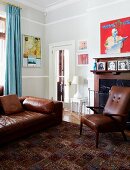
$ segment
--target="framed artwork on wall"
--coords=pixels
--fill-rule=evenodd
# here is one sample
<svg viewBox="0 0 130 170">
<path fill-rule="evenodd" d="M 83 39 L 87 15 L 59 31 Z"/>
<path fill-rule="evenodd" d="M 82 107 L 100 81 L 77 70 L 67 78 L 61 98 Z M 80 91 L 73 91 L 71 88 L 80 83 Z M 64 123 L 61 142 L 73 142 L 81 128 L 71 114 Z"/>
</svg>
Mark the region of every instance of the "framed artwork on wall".
<svg viewBox="0 0 130 170">
<path fill-rule="evenodd" d="M 108 61 L 107 64 L 107 69 L 110 70 L 117 70 L 117 60 L 111 60 L 113 61 Z"/>
<path fill-rule="evenodd" d="M 106 62 L 97 62 L 97 70 L 101 71 L 106 70 Z"/>
<path fill-rule="evenodd" d="M 87 50 L 87 41 L 85 40 L 79 40 L 78 43 L 78 50 Z"/>
<path fill-rule="evenodd" d="M 88 54 L 86 53 L 82 53 L 78 52 L 77 55 L 77 65 L 80 66 L 84 66 L 88 64 Z"/>
<path fill-rule="evenodd" d="M 36 37 L 28 35 L 23 35 L 23 67 L 40 67 L 41 65 L 41 39 L 38 37 Z"/>
<path fill-rule="evenodd" d="M 115 54 L 126 53 L 130 52 L 130 30 L 130 17 L 125 17 L 127 18 L 116 19 L 118 20 L 113 20 L 101 23 L 100 26 L 100 53 L 103 54 Z"/>
</svg>

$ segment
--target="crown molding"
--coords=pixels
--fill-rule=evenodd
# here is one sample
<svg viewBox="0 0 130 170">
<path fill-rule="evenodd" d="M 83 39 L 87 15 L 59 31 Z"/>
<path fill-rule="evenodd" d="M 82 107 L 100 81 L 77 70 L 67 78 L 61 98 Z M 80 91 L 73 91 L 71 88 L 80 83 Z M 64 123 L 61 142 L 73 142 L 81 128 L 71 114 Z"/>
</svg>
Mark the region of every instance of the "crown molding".
<svg viewBox="0 0 130 170">
<path fill-rule="evenodd" d="M 77 2 L 82 0 L 66 0 L 66 1 L 58 3 L 57 1 L 46 8 L 43 12 L 49 12 L 63 7 Z"/>
<path fill-rule="evenodd" d="M 92 11 L 98 9 L 103 8 L 107 6 L 111 6 L 112 5 L 120 3 L 118 2 L 123 2 L 128 0 L 116 0 L 112 2 L 108 2 L 107 4 L 100 5 L 94 6 L 96 7 L 91 7 L 86 10 L 87 12 Z"/>
<path fill-rule="evenodd" d="M 20 0 L 15 0 L 15 1 L 20 3 L 24 5 L 25 6 L 27 6 L 42 12 L 44 12 L 45 9 L 42 9 L 44 8 L 36 4 L 30 2 L 26 0 L 22 0 L 18 1 Z"/>
<path fill-rule="evenodd" d="M 15 0 L 15 1 L 20 3 L 26 6 L 33 8 L 42 12 L 46 12 L 44 13 L 49 12 L 55 10 L 68 5 L 75 3 L 79 1 L 82 1 L 80 0 L 67 0 L 63 2 L 61 2 L 58 0 L 54 3 L 50 4 L 47 8 L 43 8 L 42 5 L 40 6 L 36 4 L 32 3 L 28 2 L 30 1 L 24 0 L 22 0 L 18 1 L 20 0 Z"/>
<path fill-rule="evenodd" d="M 54 25 L 55 24 L 67 21 L 76 19 L 82 17 L 87 16 L 87 12 L 86 12 L 84 13 L 83 13 L 79 15 L 74 15 L 76 16 L 69 17 L 59 20 L 57 20 L 53 22 L 50 22 L 43 25 L 47 26 Z"/>
<path fill-rule="evenodd" d="M 30 19 L 25 17 L 21 17 L 22 19 L 36 24 L 43 26 L 45 26 L 45 24 L 37 21 L 35 20 Z"/>
</svg>

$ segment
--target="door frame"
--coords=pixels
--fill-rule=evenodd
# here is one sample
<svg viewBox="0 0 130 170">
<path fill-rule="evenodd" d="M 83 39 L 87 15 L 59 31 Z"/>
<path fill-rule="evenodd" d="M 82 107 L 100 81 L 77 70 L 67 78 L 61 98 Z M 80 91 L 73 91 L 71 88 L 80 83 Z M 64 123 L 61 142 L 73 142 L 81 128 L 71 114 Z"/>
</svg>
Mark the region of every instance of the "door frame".
<svg viewBox="0 0 130 170">
<path fill-rule="evenodd" d="M 72 46 L 72 51 L 73 49 L 72 53 L 74 56 L 73 55 L 74 66 L 75 64 L 75 57 L 76 59 L 75 54 L 75 40 L 73 40 L 69 41 L 58 42 L 50 44 L 49 45 L 49 99 L 52 99 L 54 95 L 53 82 L 55 82 L 54 71 L 56 72 L 56 70 L 53 70 L 52 67 L 52 66 L 57 63 L 54 61 L 53 60 L 54 55 L 53 53 L 53 49 L 57 47 L 68 46 L 72 45 L 70 46 Z M 75 72 L 75 65 L 74 67 L 74 74 Z M 55 69 L 55 67 L 53 68 Z"/>
</svg>

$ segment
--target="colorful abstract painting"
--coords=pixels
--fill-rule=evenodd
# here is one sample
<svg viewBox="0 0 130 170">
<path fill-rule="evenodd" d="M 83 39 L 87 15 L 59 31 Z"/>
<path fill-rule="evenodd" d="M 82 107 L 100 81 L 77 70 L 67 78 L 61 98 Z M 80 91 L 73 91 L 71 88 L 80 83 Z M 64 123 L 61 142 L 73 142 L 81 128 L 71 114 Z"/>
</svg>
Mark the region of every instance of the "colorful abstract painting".
<svg viewBox="0 0 130 170">
<path fill-rule="evenodd" d="M 110 21 L 104 22 L 100 24 L 100 38 L 101 36 L 100 43 L 100 50 L 101 54 L 106 54 L 125 53 L 130 52 L 130 17 L 126 17 L 128 18 L 124 18 Z"/>
<path fill-rule="evenodd" d="M 30 36 L 28 35 L 23 35 L 23 66 L 26 67 L 40 67 L 41 63 L 41 41 L 39 37 Z"/>
</svg>

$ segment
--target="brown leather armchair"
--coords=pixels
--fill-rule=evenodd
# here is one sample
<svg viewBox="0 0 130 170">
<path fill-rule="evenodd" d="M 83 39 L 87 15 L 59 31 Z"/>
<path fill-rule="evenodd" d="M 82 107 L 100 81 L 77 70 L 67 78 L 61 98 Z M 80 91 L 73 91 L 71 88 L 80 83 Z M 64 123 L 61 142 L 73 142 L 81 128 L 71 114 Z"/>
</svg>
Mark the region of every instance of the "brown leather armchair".
<svg viewBox="0 0 130 170">
<path fill-rule="evenodd" d="M 103 114 L 88 114 L 81 116 L 80 127 L 80 136 L 82 132 L 82 128 L 83 124 L 87 125 L 90 128 L 96 133 L 96 147 L 98 148 L 99 133 L 114 132 L 121 132 L 123 136 L 124 140 L 127 140 L 126 136 L 124 132 L 126 120 L 130 107 L 130 87 L 121 87 L 113 86 L 111 89 L 109 97 L 103 111 Z"/>
</svg>

